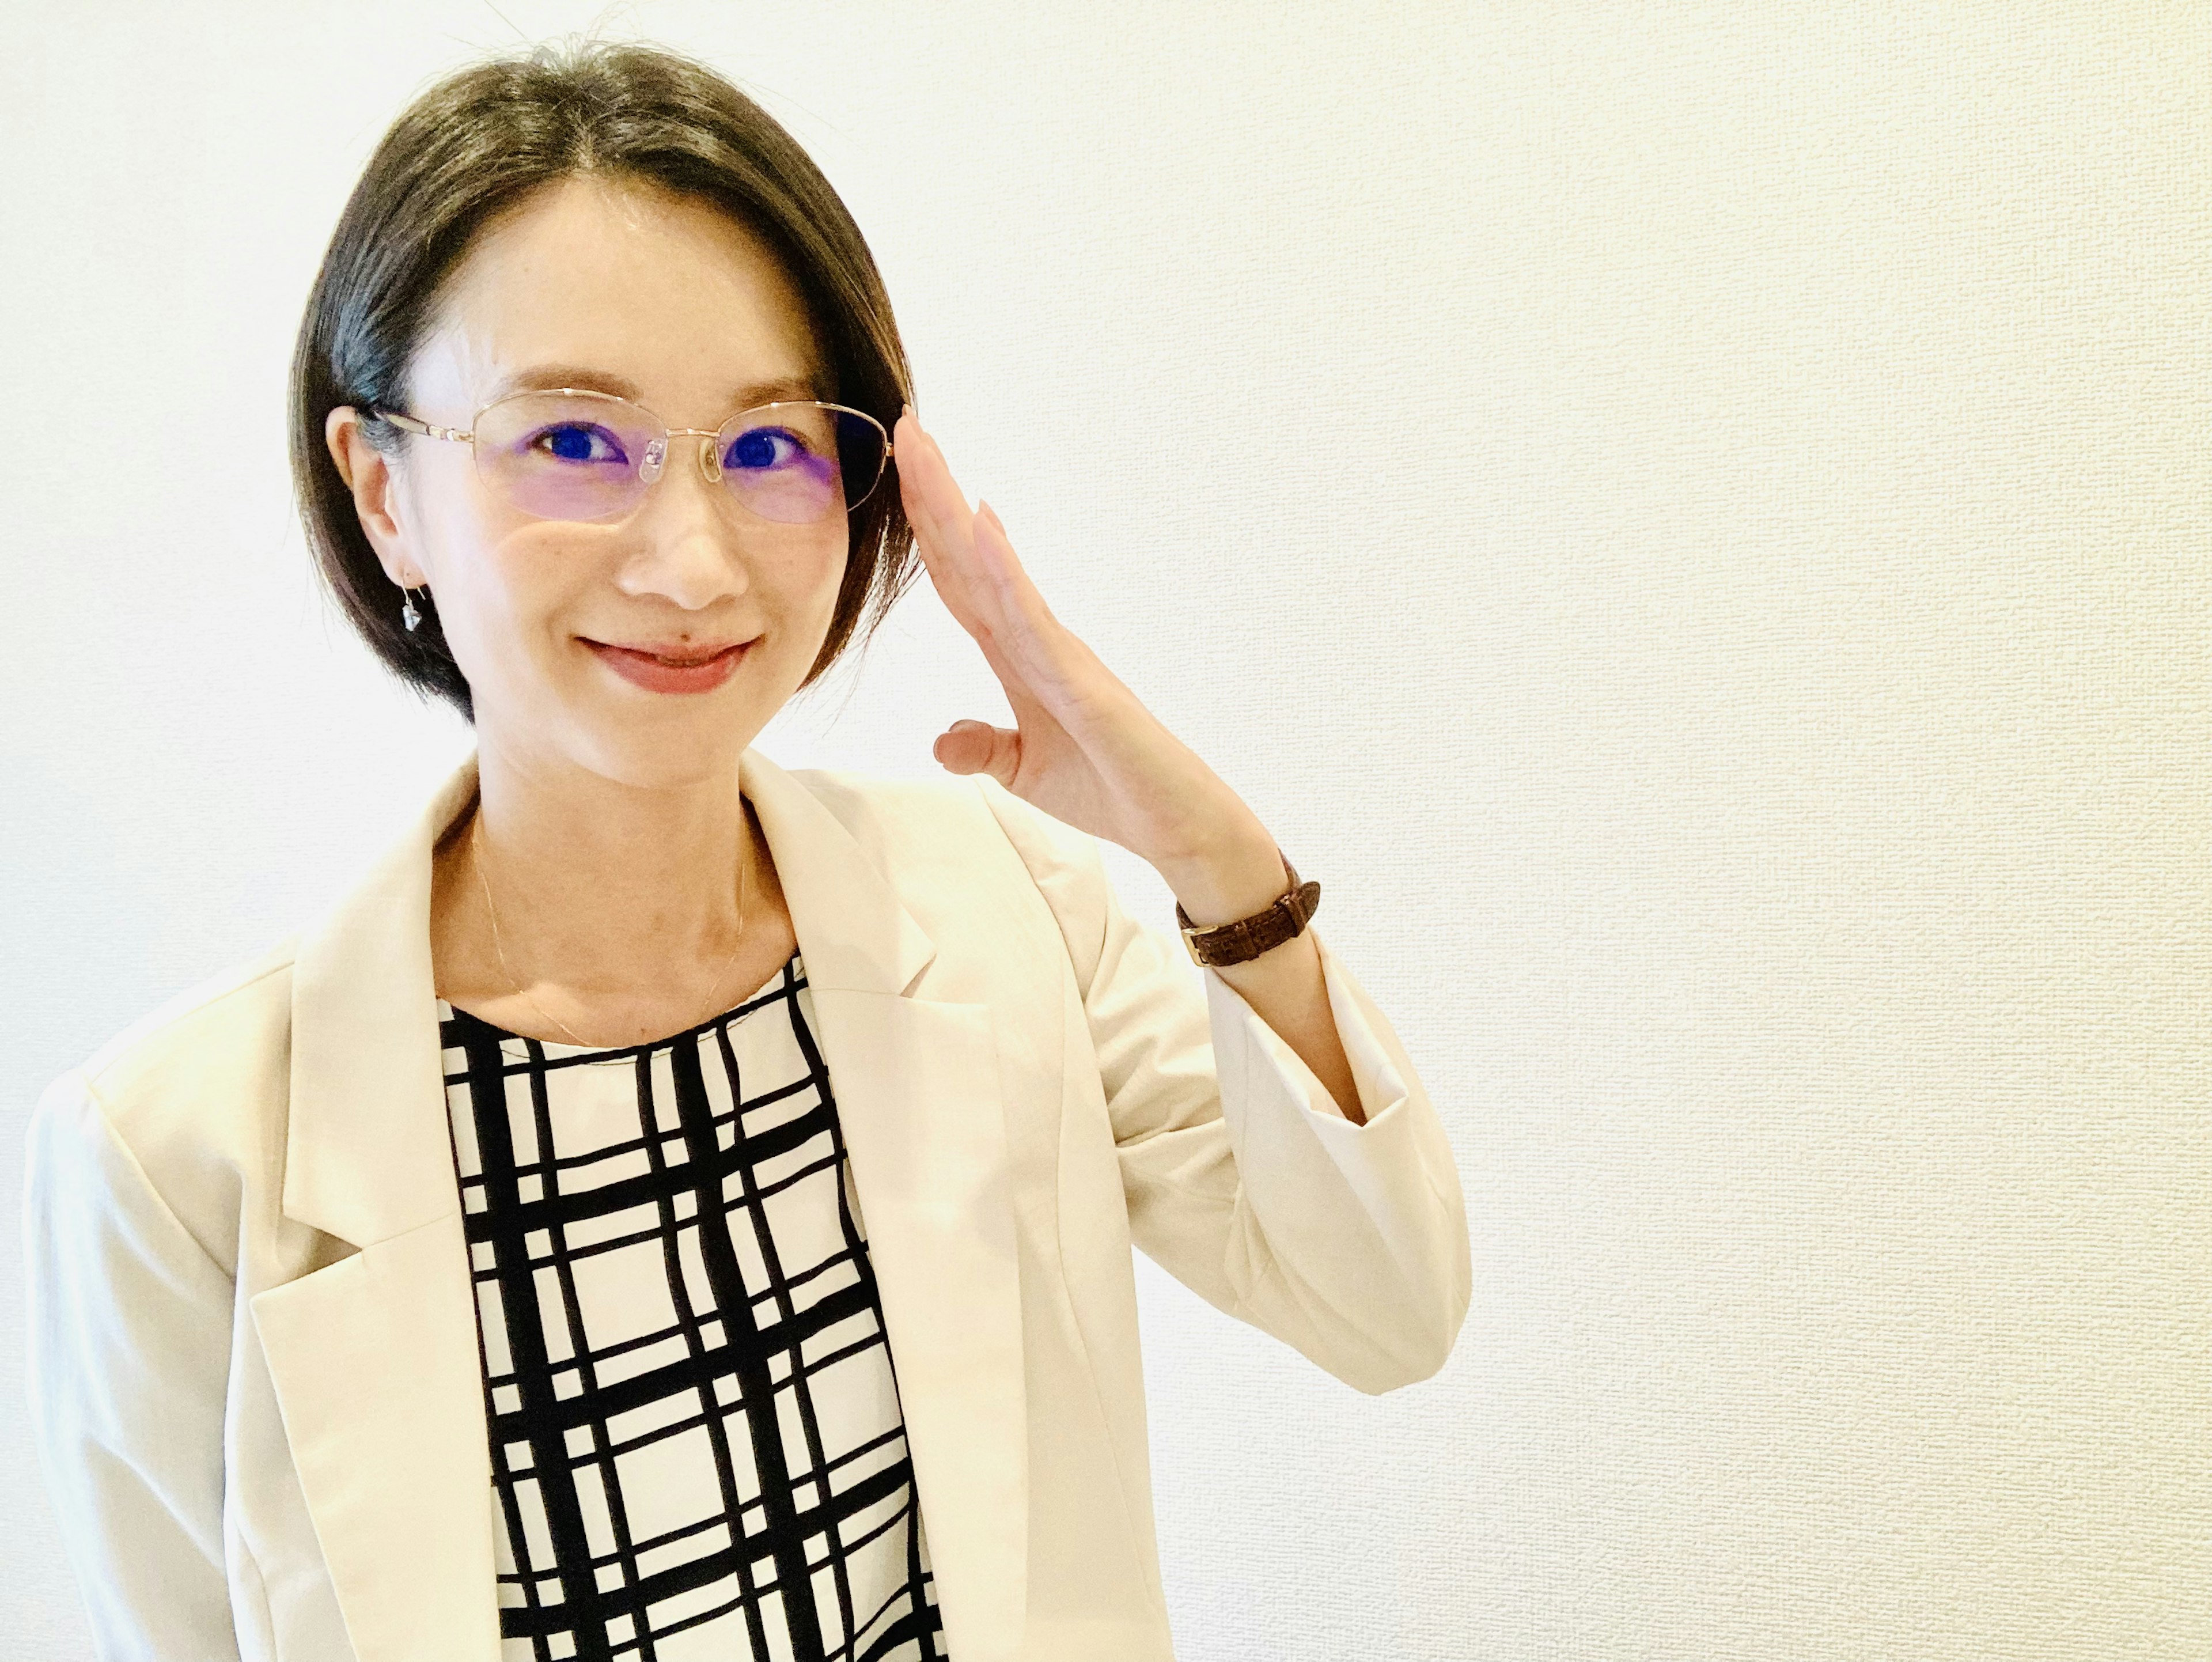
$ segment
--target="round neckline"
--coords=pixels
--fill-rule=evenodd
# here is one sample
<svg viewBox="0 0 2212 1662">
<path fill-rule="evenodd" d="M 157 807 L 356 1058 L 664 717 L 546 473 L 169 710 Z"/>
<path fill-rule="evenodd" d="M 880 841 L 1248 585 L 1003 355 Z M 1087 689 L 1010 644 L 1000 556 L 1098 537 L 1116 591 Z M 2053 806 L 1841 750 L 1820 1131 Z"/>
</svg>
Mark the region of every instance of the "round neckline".
<svg viewBox="0 0 2212 1662">
<path fill-rule="evenodd" d="M 805 980 L 800 953 L 795 949 L 763 985 L 734 1005 L 684 1030 L 661 1037 L 628 1044 L 607 1046 L 580 1044 L 569 1040 L 552 1040 L 517 1033 L 474 1013 L 459 1008 L 440 995 L 436 1001 L 441 1020 L 460 1019 L 487 1031 L 502 1044 L 538 1045 L 548 1060 L 577 1061 L 589 1059 L 628 1060 L 644 1053 L 692 1040 L 751 1014 L 754 1010 L 781 995 L 789 982 Z"/>
</svg>

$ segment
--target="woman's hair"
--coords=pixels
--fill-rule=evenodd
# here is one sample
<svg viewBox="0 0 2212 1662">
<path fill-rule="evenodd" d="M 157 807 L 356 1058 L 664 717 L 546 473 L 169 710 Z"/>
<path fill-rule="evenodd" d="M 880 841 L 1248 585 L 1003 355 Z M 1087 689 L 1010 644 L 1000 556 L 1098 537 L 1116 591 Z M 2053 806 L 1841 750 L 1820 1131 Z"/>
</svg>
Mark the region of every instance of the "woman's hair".
<svg viewBox="0 0 2212 1662">
<path fill-rule="evenodd" d="M 370 410 L 408 410 L 408 368 L 444 282 L 485 224 L 544 186 L 575 175 L 648 183 L 719 209 L 766 241 L 802 293 L 831 384 L 823 396 L 868 412 L 889 429 L 911 396 L 910 372 L 884 284 L 864 238 L 840 198 L 802 148 L 772 117 L 713 69 L 660 47 L 591 41 L 545 47 L 452 74 L 415 99 L 383 137 L 341 214 L 309 295 L 295 351 L 289 393 L 292 467 L 308 543 L 334 598 L 378 657 L 404 681 L 474 717 L 470 688 L 447 647 L 432 595 L 414 632 L 401 627 L 395 589 L 378 561 L 325 441 L 328 412 L 342 405 L 360 408 L 369 441 L 392 454 L 403 435 Z M 848 514 L 848 558 L 826 639 L 802 686 L 812 684 L 855 638 L 863 642 L 913 578 L 912 540 L 897 490 L 888 479 Z"/>
</svg>

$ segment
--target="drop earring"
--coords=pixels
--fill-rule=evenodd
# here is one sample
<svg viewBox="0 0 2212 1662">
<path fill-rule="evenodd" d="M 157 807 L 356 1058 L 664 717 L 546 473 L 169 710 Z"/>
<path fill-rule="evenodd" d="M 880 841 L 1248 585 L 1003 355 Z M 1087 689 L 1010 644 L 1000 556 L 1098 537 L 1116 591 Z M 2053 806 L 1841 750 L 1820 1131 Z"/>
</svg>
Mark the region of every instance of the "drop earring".
<svg viewBox="0 0 2212 1662">
<path fill-rule="evenodd" d="M 401 616 L 405 629 L 411 632 L 417 629 L 422 619 L 422 615 L 414 604 L 410 591 L 403 585 L 404 603 Z"/>
</svg>

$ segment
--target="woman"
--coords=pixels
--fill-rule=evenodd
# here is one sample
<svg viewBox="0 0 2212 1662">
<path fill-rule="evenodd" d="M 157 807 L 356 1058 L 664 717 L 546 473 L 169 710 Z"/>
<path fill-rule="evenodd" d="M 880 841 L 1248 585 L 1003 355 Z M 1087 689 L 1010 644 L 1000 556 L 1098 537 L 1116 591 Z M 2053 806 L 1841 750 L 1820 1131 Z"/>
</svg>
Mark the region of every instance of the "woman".
<svg viewBox="0 0 2212 1662">
<path fill-rule="evenodd" d="M 31 1132 L 32 1395 L 50 1484 L 104 1656 L 212 1658 L 1165 1659 L 1130 1245 L 1366 1392 L 1429 1377 L 1449 1352 L 1470 1294 L 1466 1218 L 1448 1142 L 1391 1028 L 1306 922 L 1315 903 L 1249 809 L 1048 611 L 988 508 L 973 513 L 908 401 L 908 371 L 876 267 L 839 198 L 787 134 L 712 71 L 648 48 L 595 47 L 471 69 L 428 91 L 394 125 L 347 206 L 310 299 L 295 371 L 293 454 L 313 545 L 347 615 L 392 669 L 471 719 L 477 748 L 387 856 L 301 937 L 149 1016 L 47 1092 Z M 1006 688 L 1016 727 L 957 722 L 934 748 L 953 779 L 923 786 L 776 769 L 750 741 L 897 598 L 910 547 Z M 1177 895 L 1204 991 L 1115 904 L 1092 837 L 1147 858 Z"/>
</svg>

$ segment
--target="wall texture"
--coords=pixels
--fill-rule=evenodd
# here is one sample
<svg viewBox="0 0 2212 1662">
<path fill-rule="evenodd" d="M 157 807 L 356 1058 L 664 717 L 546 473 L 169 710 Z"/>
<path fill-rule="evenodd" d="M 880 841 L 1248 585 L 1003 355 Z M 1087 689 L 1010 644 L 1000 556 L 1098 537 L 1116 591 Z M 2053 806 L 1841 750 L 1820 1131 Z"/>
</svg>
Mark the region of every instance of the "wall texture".
<svg viewBox="0 0 2212 1662">
<path fill-rule="evenodd" d="M 466 740 L 381 681 L 312 588 L 286 500 L 280 393 L 297 307 L 339 202 L 385 122 L 425 78 L 514 37 L 594 27 L 684 45 L 737 73 L 812 147 L 874 240 L 915 356 L 923 405 L 969 490 L 990 496 L 1056 609 L 1250 799 L 1325 895 L 1330 936 L 1393 1014 L 1453 1128 L 1473 1215 L 1478 1298 L 1449 1369 L 1392 1397 L 1362 1398 L 1142 1267 L 1166 1575 L 1189 1661 L 2172 1662 L 2212 1654 L 2212 954 L 2207 937 L 2212 10 L 2185 3 L 1267 5 L 276 5 L 193 7 L 76 6 L 11 19 L 5 78 L 8 364 L 0 963 L 0 1400 L 20 1401 L 19 1132 L 39 1085 L 166 994 L 287 934 L 385 841 Z M 918 772 L 946 721 L 1002 709 L 987 670 L 925 588 L 850 675 L 770 734 L 781 760 Z M 0 1414 L 0 1630 L 43 1658 L 85 1647 L 17 1414 Z M 1165 922 L 1164 889 L 1123 859 L 1129 898 Z"/>
</svg>

